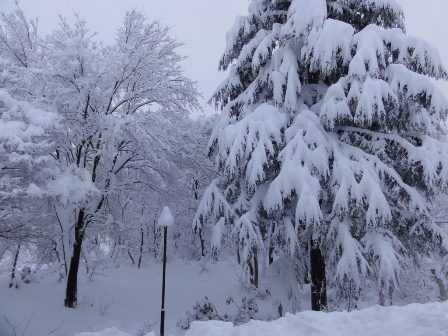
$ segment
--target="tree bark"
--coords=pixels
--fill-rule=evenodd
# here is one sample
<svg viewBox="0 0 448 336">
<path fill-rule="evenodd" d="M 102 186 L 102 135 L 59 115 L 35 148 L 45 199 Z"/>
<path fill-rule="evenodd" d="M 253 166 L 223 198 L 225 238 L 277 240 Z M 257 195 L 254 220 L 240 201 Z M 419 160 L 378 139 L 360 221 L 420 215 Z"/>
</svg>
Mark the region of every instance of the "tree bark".
<svg viewBox="0 0 448 336">
<path fill-rule="evenodd" d="M 272 244 L 269 246 L 268 253 L 268 263 L 269 265 L 273 263 L 274 259 L 273 260 L 274 246 Z"/>
<path fill-rule="evenodd" d="M 241 264 L 241 258 L 239 244 L 239 240 L 238 238 L 237 247 L 237 261 L 240 266 Z"/>
<path fill-rule="evenodd" d="M 116 244 L 117 246 L 116 241 L 114 241 L 114 245 L 112 249 L 112 252 L 110 253 L 110 257 L 112 260 L 115 252 L 116 246 Z"/>
<path fill-rule="evenodd" d="M 327 305 L 326 283 L 325 260 L 319 247 L 314 245 L 311 240 L 310 261 L 311 285 L 311 302 L 312 310 L 317 311 L 321 311 L 326 309 Z"/>
<path fill-rule="evenodd" d="M 269 239 L 268 250 L 268 265 L 270 265 L 272 264 L 274 260 L 274 255 L 273 257 L 274 251 L 274 245 L 272 241 L 272 237 L 274 233 L 275 229 L 275 224 L 273 223 L 271 223 Z"/>
<path fill-rule="evenodd" d="M 134 258 L 133 258 L 129 248 L 128 249 L 128 254 L 131 260 L 133 266 L 134 264 L 135 266 L 135 262 Z"/>
<path fill-rule="evenodd" d="M 254 251 L 254 283 L 253 283 L 256 288 L 258 288 L 259 284 L 259 273 L 258 256 L 258 251 Z"/>
<path fill-rule="evenodd" d="M 157 260 L 158 245 L 157 240 L 157 234 L 156 223 L 157 223 L 156 219 L 154 219 L 153 232 L 153 243 L 154 259 Z"/>
<path fill-rule="evenodd" d="M 202 231 L 202 229 L 199 229 L 199 236 L 201 247 L 201 257 L 205 257 L 205 242 L 203 238 Z"/>
<path fill-rule="evenodd" d="M 77 280 L 80 260 L 81 254 L 82 244 L 84 236 L 84 220 L 85 222 L 84 214 L 84 210 L 80 209 L 77 222 L 75 226 L 75 240 L 73 246 L 73 253 L 71 258 L 69 270 L 67 280 L 66 293 L 66 297 L 64 301 L 65 307 L 72 308 L 76 308 L 77 304 Z"/>
<path fill-rule="evenodd" d="M 144 240 L 144 232 L 142 226 L 141 228 L 141 235 L 140 250 L 140 254 L 138 262 L 138 268 L 142 267 L 141 266 L 143 252 Z M 132 262 L 133 260 L 131 256 Z M 130 253 L 129 254 L 130 256 Z M 134 265 L 134 262 L 133 263 Z"/>
<path fill-rule="evenodd" d="M 9 288 L 12 288 L 14 285 L 15 280 L 14 280 L 16 277 L 16 269 L 19 255 L 20 251 L 20 244 L 21 246 L 20 242 L 17 247 L 16 253 L 15 253 L 13 265 L 11 273 L 11 277 L 10 281 Z M 16 282 L 15 287 L 16 289 L 18 286 Z"/>
</svg>

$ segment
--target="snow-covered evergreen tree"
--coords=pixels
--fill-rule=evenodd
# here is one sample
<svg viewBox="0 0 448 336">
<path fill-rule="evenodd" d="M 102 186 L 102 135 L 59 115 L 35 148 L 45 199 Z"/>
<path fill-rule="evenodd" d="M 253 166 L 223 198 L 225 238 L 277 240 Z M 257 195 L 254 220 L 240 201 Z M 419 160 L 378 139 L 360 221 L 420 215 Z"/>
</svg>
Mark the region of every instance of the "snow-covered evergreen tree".
<svg viewBox="0 0 448 336">
<path fill-rule="evenodd" d="M 231 223 L 238 240 L 242 260 L 253 267 L 255 257 L 262 251 L 272 261 L 272 251 L 282 252 L 273 241 L 284 241 L 293 255 L 297 251 L 310 257 L 308 264 L 311 275 L 313 310 L 326 307 L 325 279 L 343 290 L 344 284 L 358 291 L 368 278 L 374 278 L 381 297 L 397 288 L 402 258 L 407 254 L 448 247 L 447 235 L 434 223 L 428 209 L 428 203 L 434 195 L 446 189 L 448 177 L 448 147 L 443 140 L 445 135 L 444 126 L 448 110 L 448 101 L 429 78 L 446 79 L 447 73 L 435 48 L 421 39 L 405 35 L 403 8 L 394 0 L 251 0 L 247 17 L 239 17 L 227 35 L 227 47 L 220 61 L 220 70 L 228 70 L 229 76 L 217 89 L 211 100 L 222 109 L 222 115 L 209 141 L 210 154 L 216 156 L 221 177 L 213 182 L 205 193 L 195 217 L 194 226 L 200 230 L 206 223 Z"/>
</svg>

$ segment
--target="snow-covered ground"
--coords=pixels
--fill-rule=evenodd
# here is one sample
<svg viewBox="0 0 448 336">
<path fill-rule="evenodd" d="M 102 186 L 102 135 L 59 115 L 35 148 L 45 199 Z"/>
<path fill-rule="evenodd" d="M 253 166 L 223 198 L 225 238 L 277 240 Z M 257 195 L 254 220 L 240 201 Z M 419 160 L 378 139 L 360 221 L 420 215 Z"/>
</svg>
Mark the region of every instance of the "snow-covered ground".
<svg viewBox="0 0 448 336">
<path fill-rule="evenodd" d="M 21 284 L 20 289 L 8 289 L 9 277 L 7 273 L 0 274 L 0 336 L 20 335 L 29 336 L 158 336 L 161 299 L 161 264 L 152 263 L 141 269 L 127 265 L 116 266 L 112 263 L 105 268 L 99 266 L 91 280 L 85 274 L 85 270 L 81 269 L 79 288 L 79 303 L 76 309 L 63 308 L 65 281 L 58 282 L 59 272 L 50 269 L 36 273 L 37 283 Z M 211 321 L 207 322 L 193 322 L 189 331 L 184 331 L 175 325 L 195 303 L 207 296 L 221 315 L 232 309 L 225 303 L 227 296 L 232 295 L 236 303 L 243 293 L 237 275 L 237 268 L 227 261 L 206 264 L 207 272 L 196 262 L 173 261 L 168 264 L 166 308 L 167 312 L 166 335 L 205 336 L 314 336 L 349 336 L 354 335 L 373 336 L 448 335 L 448 303 L 411 304 L 403 307 L 373 307 L 351 312 L 322 313 L 307 311 L 294 315 L 288 314 L 284 317 L 271 322 L 253 321 L 236 327 L 230 322 Z M 260 313 L 275 316 L 267 299 L 259 303 Z M 301 307 L 307 309 L 306 301 Z"/>
<path fill-rule="evenodd" d="M 289 314 L 282 318 L 271 322 L 257 321 L 250 321 L 249 323 L 234 327 L 232 323 L 219 321 L 193 322 L 191 328 L 185 336 L 309 336 L 431 336 L 448 336 L 448 303 L 429 303 L 427 304 L 412 304 L 402 307 L 384 307 L 376 306 L 352 312 L 337 312 L 327 313 L 308 311 L 302 312 L 295 315 Z M 77 334 L 77 336 L 131 336 L 122 332 L 115 328 L 108 328 L 102 332 Z"/>
<path fill-rule="evenodd" d="M 0 336 L 14 335 L 10 324 L 16 327 L 16 335 L 35 336 L 72 336 L 77 333 L 91 331 L 100 331 L 112 326 L 132 335 L 145 335 L 148 330 L 156 330 L 158 335 L 161 298 L 162 265 L 154 263 L 140 269 L 123 264 L 118 268 L 113 264 L 104 270 L 98 269 L 92 280 L 86 279 L 85 270 L 80 268 L 80 278 L 78 290 L 78 306 L 75 310 L 63 307 L 65 280 L 58 282 L 59 272 L 38 272 L 38 283 L 22 284 L 19 289 L 8 289 L 9 274 L 0 274 Z M 187 310 L 191 310 L 194 304 L 207 296 L 220 310 L 226 306 L 225 300 L 227 296 L 238 291 L 236 274 L 227 261 L 207 265 L 208 272 L 201 272 L 202 268 L 197 262 L 186 263 L 182 261 L 168 262 L 167 269 L 166 310 L 166 335 L 181 335 L 186 333 L 176 326 L 177 321 L 184 316 Z"/>
<path fill-rule="evenodd" d="M 193 322 L 191 328 L 184 336 L 272 336 L 276 335 L 289 336 L 398 336 L 436 336 L 448 335 L 448 303 L 429 303 L 427 304 L 412 304 L 402 307 L 386 307 L 376 306 L 357 311 L 324 313 L 320 312 L 306 311 L 294 315 L 288 314 L 284 317 L 271 322 L 253 321 L 243 325 L 235 327 L 230 323 L 217 321 L 201 322 Z"/>
</svg>

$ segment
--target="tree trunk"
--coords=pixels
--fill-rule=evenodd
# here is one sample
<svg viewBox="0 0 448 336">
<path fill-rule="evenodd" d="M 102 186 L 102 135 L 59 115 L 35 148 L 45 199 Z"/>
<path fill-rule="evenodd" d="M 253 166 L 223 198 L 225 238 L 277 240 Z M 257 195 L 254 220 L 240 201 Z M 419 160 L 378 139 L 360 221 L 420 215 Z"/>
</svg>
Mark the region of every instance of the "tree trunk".
<svg viewBox="0 0 448 336">
<path fill-rule="evenodd" d="M 268 249 L 268 265 L 270 265 L 272 264 L 274 260 L 274 255 L 273 257 L 274 251 L 274 245 L 272 241 L 272 237 L 274 233 L 275 228 L 275 224 L 273 223 L 271 223 L 270 230 L 269 240 Z"/>
<path fill-rule="evenodd" d="M 390 286 L 388 290 L 387 297 L 388 301 L 386 303 L 386 297 L 384 289 L 382 288 L 379 289 L 379 305 L 382 306 L 392 306 L 393 304 L 393 288 L 391 287 Z"/>
<path fill-rule="evenodd" d="M 199 236 L 201 247 L 201 256 L 202 258 L 205 257 L 205 242 L 202 235 L 202 229 L 199 229 Z"/>
<path fill-rule="evenodd" d="M 444 279 L 443 280 L 443 275 L 439 268 L 437 269 L 431 269 L 431 272 L 439 288 L 439 300 L 441 301 L 445 301 L 448 299 L 448 295 L 447 290 Z"/>
<path fill-rule="evenodd" d="M 327 305 L 326 283 L 325 260 L 319 247 L 314 245 L 311 240 L 310 261 L 311 285 L 311 302 L 312 310 L 317 311 L 325 310 Z"/>
<path fill-rule="evenodd" d="M 247 261 L 248 266 L 249 270 L 249 280 L 251 285 L 254 285 L 254 272 L 253 261 L 251 257 L 249 257 Z"/>
<path fill-rule="evenodd" d="M 241 258 L 239 246 L 239 240 L 238 238 L 237 247 L 237 261 L 240 266 L 241 264 Z"/>
<path fill-rule="evenodd" d="M 268 263 L 269 265 L 273 263 L 274 259 L 273 260 L 274 246 L 272 244 L 269 246 L 268 255 Z"/>
<path fill-rule="evenodd" d="M 14 258 L 13 265 L 11 273 L 11 277 L 10 281 L 9 288 L 12 288 L 14 285 L 15 280 L 16 276 L 16 269 L 19 255 L 20 251 L 20 244 L 19 242 Z M 18 288 L 18 286 L 16 282 L 15 284 L 15 288 Z"/>
<path fill-rule="evenodd" d="M 53 249 L 52 249 L 54 252 L 56 256 L 58 263 L 61 264 L 61 259 L 60 254 L 58 250 L 58 246 L 55 240 L 52 240 L 53 245 Z M 0 263 L 1 261 L 1 253 L 0 255 Z"/>
<path fill-rule="evenodd" d="M 381 306 L 385 306 L 385 297 L 383 292 L 381 288 L 379 291 L 379 305 Z"/>
<path fill-rule="evenodd" d="M 88 275 L 90 270 L 89 268 L 89 264 L 85 256 L 86 255 L 82 253 L 82 256 L 84 260 L 86 269 L 86 274 Z"/>
<path fill-rule="evenodd" d="M 121 234 L 118 239 L 117 247 L 114 260 L 114 263 L 117 263 L 117 261 L 120 256 L 123 252 L 123 244 Z"/>
<path fill-rule="evenodd" d="M 75 308 L 77 305 L 77 279 L 78 273 L 81 254 L 82 245 L 84 234 L 84 211 L 80 210 L 78 215 L 78 219 L 75 228 L 75 240 L 73 246 L 73 253 L 71 258 L 69 271 L 67 279 L 66 293 L 66 297 L 64 303 L 65 307 L 71 308 Z"/>
<path fill-rule="evenodd" d="M 134 258 L 133 258 L 129 248 L 128 249 L 128 254 L 131 260 L 133 266 L 134 264 L 135 266 L 135 263 Z"/>
<path fill-rule="evenodd" d="M 66 255 L 65 246 L 64 242 L 62 242 L 62 246 L 64 258 L 64 264 L 65 276 L 69 275 L 68 274 L 67 260 Z"/>
<path fill-rule="evenodd" d="M 138 268 L 142 267 L 141 266 L 143 252 L 144 238 L 144 232 L 142 226 L 141 228 L 141 235 L 140 250 L 140 254 L 138 262 Z"/>
<path fill-rule="evenodd" d="M 153 243 L 154 255 L 154 259 L 157 260 L 157 237 L 156 224 L 156 220 L 154 220 L 153 231 Z"/>
<path fill-rule="evenodd" d="M 253 248 L 252 252 L 252 256 L 249 257 L 247 261 L 248 266 L 249 270 L 250 280 L 250 284 L 254 285 L 257 289 L 258 288 L 259 282 L 259 270 L 257 250 Z"/>
<path fill-rule="evenodd" d="M 256 251 L 254 251 L 254 279 L 253 283 L 256 288 L 258 288 L 259 282 L 259 273 L 258 256 L 258 252 Z"/>
<path fill-rule="evenodd" d="M 90 258 L 89 252 L 85 249 L 86 244 L 83 244 L 83 247 L 81 252 L 81 256 L 85 263 L 86 270 L 86 274 L 90 274 L 91 271 L 93 273 L 95 266 L 94 267 L 92 261 Z M 90 242 L 86 243 L 89 244 Z"/>
</svg>

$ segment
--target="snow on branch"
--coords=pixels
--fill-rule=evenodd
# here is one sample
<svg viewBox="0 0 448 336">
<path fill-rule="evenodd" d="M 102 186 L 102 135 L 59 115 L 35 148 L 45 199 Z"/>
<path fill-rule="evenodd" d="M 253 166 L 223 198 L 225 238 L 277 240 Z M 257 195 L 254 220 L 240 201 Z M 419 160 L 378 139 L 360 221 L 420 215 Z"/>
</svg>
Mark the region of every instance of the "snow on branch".
<svg viewBox="0 0 448 336">
<path fill-rule="evenodd" d="M 295 219 L 296 223 L 302 221 L 308 224 L 319 223 L 323 220 L 319 202 L 321 191 L 320 182 L 328 178 L 329 170 L 328 164 L 329 160 L 329 154 L 327 144 L 327 138 L 319 124 L 318 120 L 315 114 L 310 111 L 304 110 L 296 117 L 286 134 L 287 145 L 279 154 L 279 159 L 282 165 L 279 173 L 270 185 L 266 197 L 263 202 L 264 208 L 269 212 L 284 211 L 285 200 L 291 200 L 294 196 L 298 198 L 296 209 Z"/>
<path fill-rule="evenodd" d="M 362 287 L 363 281 L 369 273 L 372 273 L 372 269 L 364 256 L 364 249 L 361 243 L 355 238 L 352 235 L 354 223 L 348 218 L 344 218 L 341 222 L 338 218 L 334 218 L 331 222 L 328 231 L 327 240 L 332 242 L 331 245 L 332 247 L 329 252 L 329 261 L 336 266 L 332 280 L 341 283 L 349 279 L 354 282 L 356 288 Z"/>
<path fill-rule="evenodd" d="M 193 220 L 193 229 L 201 229 L 203 225 L 208 219 L 218 221 L 222 216 L 228 220 L 233 217 L 233 211 L 226 199 L 222 196 L 221 192 L 218 187 L 220 180 L 215 178 L 206 190 L 200 202 L 197 210 Z"/>
<path fill-rule="evenodd" d="M 403 65 L 389 65 L 385 73 L 385 77 L 392 89 L 398 94 L 402 95 L 404 99 L 408 99 L 424 108 L 419 112 L 423 112 L 426 116 L 427 121 L 423 122 L 423 125 L 431 124 L 446 120 L 448 112 L 448 100 L 444 95 L 429 79 L 422 75 L 413 72 L 409 70 Z M 412 119 L 411 122 L 415 123 L 417 121 Z"/>
<path fill-rule="evenodd" d="M 308 35 L 306 42 L 301 51 L 302 60 L 306 62 L 311 72 L 321 72 L 321 76 L 329 76 L 347 66 L 352 59 L 351 50 L 352 37 L 354 33 L 353 27 L 346 23 L 337 20 L 327 19 L 324 23 L 321 31 Z"/>
<path fill-rule="evenodd" d="M 250 114 L 238 123 L 226 126 L 220 133 L 218 138 L 219 144 L 219 148 L 217 158 L 219 165 L 226 176 L 239 176 L 243 168 L 248 170 L 245 178 L 250 189 L 265 178 L 265 170 L 271 163 L 270 157 L 274 155 L 276 149 L 282 141 L 281 134 L 287 123 L 287 116 L 276 108 L 267 104 L 263 104 L 256 108 L 254 112 Z"/>
<path fill-rule="evenodd" d="M 307 36 L 311 31 L 317 31 L 321 29 L 324 21 L 327 16 L 326 0 L 317 0 L 313 1 L 303 0 L 296 0 L 292 2 L 288 12 L 288 19 L 281 29 L 282 40 L 297 39 Z"/>
</svg>

